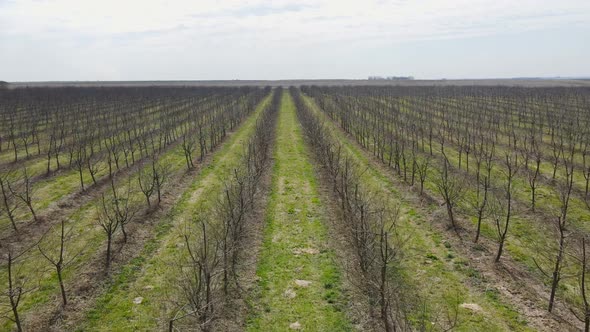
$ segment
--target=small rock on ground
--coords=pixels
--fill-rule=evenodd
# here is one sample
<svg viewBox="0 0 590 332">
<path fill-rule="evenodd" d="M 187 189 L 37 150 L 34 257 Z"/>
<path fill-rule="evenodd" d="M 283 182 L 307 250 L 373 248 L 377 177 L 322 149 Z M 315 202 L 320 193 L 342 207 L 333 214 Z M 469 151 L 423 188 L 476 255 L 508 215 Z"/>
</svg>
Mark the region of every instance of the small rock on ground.
<svg viewBox="0 0 590 332">
<path fill-rule="evenodd" d="M 295 322 L 290 324 L 290 329 L 296 330 L 300 330 L 301 328 L 301 324 L 297 321 Z"/>
<path fill-rule="evenodd" d="M 482 310 L 481 306 L 477 305 L 479 304 L 471 303 L 463 303 L 459 306 L 462 308 L 464 308 L 470 310 L 474 312 L 481 312 Z"/>
<path fill-rule="evenodd" d="M 133 303 L 136 304 L 141 304 L 143 300 L 143 297 L 136 297 L 135 299 L 134 297 Z"/>
<path fill-rule="evenodd" d="M 295 297 L 296 295 L 295 291 L 291 289 L 287 289 L 283 294 L 284 297 L 287 298 L 291 299 Z"/>
<path fill-rule="evenodd" d="M 295 282 L 296 285 L 300 287 L 304 287 L 304 288 L 309 286 L 312 282 L 311 281 L 303 280 L 296 279 Z"/>
</svg>

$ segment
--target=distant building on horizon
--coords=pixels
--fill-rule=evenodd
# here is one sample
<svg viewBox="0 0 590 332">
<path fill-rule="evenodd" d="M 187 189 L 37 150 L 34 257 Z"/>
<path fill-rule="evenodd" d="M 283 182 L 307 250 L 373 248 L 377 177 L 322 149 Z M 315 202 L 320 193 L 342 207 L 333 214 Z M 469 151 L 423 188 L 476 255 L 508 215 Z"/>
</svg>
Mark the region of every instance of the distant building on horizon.
<svg viewBox="0 0 590 332">
<path fill-rule="evenodd" d="M 389 76 L 385 77 L 379 76 L 370 76 L 369 75 L 368 80 L 390 80 L 394 81 L 395 80 L 414 80 L 414 77 L 412 76 Z"/>
</svg>

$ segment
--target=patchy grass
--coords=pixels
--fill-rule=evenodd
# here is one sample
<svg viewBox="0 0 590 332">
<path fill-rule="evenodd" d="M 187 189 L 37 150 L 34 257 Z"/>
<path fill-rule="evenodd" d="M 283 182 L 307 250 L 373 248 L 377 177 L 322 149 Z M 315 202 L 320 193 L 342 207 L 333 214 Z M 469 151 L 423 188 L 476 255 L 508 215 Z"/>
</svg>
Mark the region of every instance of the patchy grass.
<svg viewBox="0 0 590 332">
<path fill-rule="evenodd" d="M 531 192 L 523 165 L 513 182 L 513 198 L 516 203 L 513 210 L 504 250 L 504 254 L 520 264 L 537 279 L 546 285 L 548 292 L 551 279 L 539 271 L 537 264 L 550 274 L 554 265 L 554 259 L 557 254 L 556 233 L 555 221 L 560 212 L 560 201 L 557 186 L 559 181 L 563 181 L 563 166 L 557 172 L 557 184 L 550 181 L 553 166 L 545 159 L 541 164 L 541 175 L 547 179 L 538 179 L 536 203 L 536 212 L 530 211 L 530 196 Z M 469 202 L 476 198 L 475 182 L 475 168 L 472 157 L 470 170 L 466 171 L 466 157 L 463 153 L 463 165 L 462 170 L 465 174 L 469 185 L 465 186 L 464 195 L 456 210 L 475 226 L 476 222 L 475 213 Z M 569 203 L 568 216 L 568 223 L 570 228 L 578 229 L 585 233 L 590 232 L 590 213 L 580 197 L 580 193 L 573 193 Z M 575 306 L 580 306 L 581 302 L 577 278 L 563 278 L 558 289 L 557 298 Z M 492 186 L 501 191 L 504 185 L 506 168 L 501 160 L 508 148 L 505 142 L 495 146 L 495 154 L 501 159 L 495 161 L 491 176 Z M 435 163 L 431 164 L 424 187 L 426 192 L 434 193 L 433 197 L 439 198 L 434 179 L 440 177 Z M 488 217 L 482 221 L 481 235 L 495 242 L 498 236 L 495 224 Z M 444 151 L 451 164 L 458 166 L 459 152 L 453 142 L 446 140 Z M 566 255 L 564 267 L 564 275 L 576 275 L 580 269 L 577 260 Z M 440 159 L 442 155 L 440 143 L 435 140 L 433 144 L 433 150 L 434 158 Z M 574 189 L 581 190 L 583 186 L 583 180 L 577 169 Z M 419 160 L 425 157 L 427 153 L 418 153 Z M 441 221 L 446 222 L 446 218 L 442 216 Z M 406 111 L 412 112 L 405 107 L 401 108 Z M 537 302 L 546 301 L 539 298 Z M 475 227 L 470 230 L 474 234 Z M 539 303 L 544 307 L 547 303 Z"/>
<path fill-rule="evenodd" d="M 340 287 L 340 272 L 334 261 L 334 253 L 327 246 L 327 231 L 324 224 L 325 212 L 319 197 L 317 179 L 295 113 L 295 107 L 289 93 L 284 91 L 278 127 L 271 197 L 267 208 L 266 225 L 260 262 L 256 273 L 260 279 L 257 292 L 253 298 L 255 309 L 247 322 L 247 331 L 286 331 L 292 323 L 299 322 L 302 330 L 321 331 L 345 331 L 351 328 L 342 311 L 344 300 Z M 296 286 L 296 279 L 312 281 L 307 287 Z"/>
<path fill-rule="evenodd" d="M 96 221 L 97 217 L 96 206 L 100 199 L 96 198 L 80 207 L 68 217 L 67 225 L 72 228 L 72 240 L 67 243 L 67 252 L 74 253 L 82 252 L 76 258 L 72 266 L 65 271 L 64 280 L 67 288 L 70 281 L 79 276 L 79 272 L 88 269 L 89 262 L 96 261 L 97 255 L 102 255 L 105 249 L 105 234 Z M 34 315 L 35 310 L 52 300 L 57 299 L 59 292 L 55 271 L 34 246 L 24 262 L 19 266 L 21 275 L 27 275 L 33 286 L 38 287 L 35 291 L 23 297 L 19 307 L 19 311 L 26 323 L 28 315 Z M 213 163 L 219 161 L 222 166 L 226 159 L 218 157 L 228 153 L 229 146 L 237 146 L 237 152 L 241 146 L 241 142 L 247 139 L 255 126 L 256 118 L 260 114 L 264 104 L 268 103 L 271 97 L 267 97 L 259 106 L 253 115 L 246 119 L 238 131 L 232 135 L 227 140 L 213 157 Z M 162 163 L 168 164 L 173 174 L 186 171 L 185 160 L 180 146 L 168 151 L 161 156 Z M 132 200 L 145 207 L 144 198 L 140 192 L 132 192 Z M 195 181 L 199 180 L 212 173 L 213 168 L 209 167 L 203 169 Z M 164 224 L 171 222 L 166 219 L 159 222 L 165 225 L 158 227 L 157 232 L 167 232 L 169 227 Z M 0 270 L 0 285 L 7 284 L 6 270 Z M 0 323 L 1 327 L 8 329 L 14 324 L 7 319 L 2 319 Z M 219 173 L 215 173 L 206 181 L 221 183 L 217 179 Z M 48 233 L 48 237 L 53 238 L 57 235 L 58 229 L 52 228 Z M 131 177 L 132 184 L 136 179 L 136 174 Z M 216 164 L 215 170 L 223 167 Z M 120 185 L 126 185 L 125 181 L 120 181 Z M 130 265 L 139 263 L 135 259 Z M 125 267 L 122 274 L 125 276 Z M 163 268 L 160 272 L 167 270 Z M 120 236 L 120 231 L 116 236 Z"/>
<path fill-rule="evenodd" d="M 167 326 L 170 315 L 176 308 L 175 301 L 177 301 L 176 286 L 172 283 L 177 272 L 178 256 L 184 254 L 182 234 L 188 223 L 200 212 L 208 209 L 222 191 L 222 179 L 240 162 L 243 145 L 254 132 L 257 120 L 266 104 L 271 100 L 269 96 L 259 106 L 253 115 L 246 119 L 242 126 L 213 154 L 211 163 L 202 170 L 159 226 L 155 237 L 146 244 L 141 255 L 126 266 L 114 280 L 107 291 L 99 297 L 94 306 L 88 313 L 85 323 L 78 330 L 106 331 L 119 330 L 162 330 Z M 134 304 L 133 299 L 140 296 L 144 298 L 141 304 Z"/>
<path fill-rule="evenodd" d="M 81 191 L 80 178 L 78 170 L 70 164 L 68 153 L 64 150 L 60 156 L 61 169 L 57 171 L 57 160 L 53 156 L 50 165 L 51 174 L 47 175 L 47 163 L 46 154 L 31 154 L 30 158 L 20 160 L 14 173 L 19 179 L 25 166 L 30 177 L 34 179 L 33 188 L 33 205 L 37 214 L 42 216 L 53 207 L 62 203 L 68 204 L 71 195 Z M 20 204 L 15 212 L 17 227 L 23 227 L 32 220 L 32 216 L 25 204 Z M 107 162 L 103 156 L 95 165 L 98 172 L 94 175 L 98 183 L 103 180 L 109 175 Z M 175 155 L 183 155 L 183 151 L 179 146 L 167 152 L 162 160 L 171 161 L 176 166 L 181 166 L 181 159 Z M 91 175 L 85 165 L 82 171 L 82 177 L 87 194 L 92 194 L 95 189 Z M 128 168 L 122 150 L 119 154 L 119 170 L 113 164 L 113 171 L 124 171 L 135 165 L 130 163 Z M 8 217 L 0 213 L 0 230 L 12 229 Z M 151 113 L 159 113 L 159 107 L 151 109 Z M 138 155 L 136 161 L 143 156 Z M 101 154 L 108 153 L 103 150 Z M 41 142 L 45 142 L 42 137 Z"/>
<path fill-rule="evenodd" d="M 422 303 L 426 308 L 426 312 L 413 314 L 410 319 L 418 324 L 419 321 L 440 319 L 446 316 L 450 307 L 455 305 L 457 301 L 479 304 L 483 311 L 477 312 L 459 307 L 459 319 L 456 331 L 498 331 L 509 330 L 524 331 L 531 330 L 515 309 L 498 298 L 489 298 L 484 290 L 473 283 L 473 279 L 479 277 L 479 272 L 468 265 L 468 261 L 452 250 L 451 244 L 445 240 L 445 235 L 432 228 L 431 223 L 439 220 L 430 220 L 425 216 L 436 216 L 433 210 L 417 206 L 416 202 L 404 195 L 388 177 L 376 165 L 367 152 L 351 142 L 351 139 L 322 113 L 318 111 L 316 106 L 310 98 L 303 96 L 318 118 L 326 123 L 326 127 L 343 146 L 344 151 L 354 158 L 359 164 L 368 166 L 362 182 L 372 191 L 388 198 L 391 204 L 397 204 L 400 208 L 401 215 L 398 232 L 405 237 L 403 271 L 406 278 L 418 291 L 421 298 L 426 299 L 428 303 Z"/>
</svg>

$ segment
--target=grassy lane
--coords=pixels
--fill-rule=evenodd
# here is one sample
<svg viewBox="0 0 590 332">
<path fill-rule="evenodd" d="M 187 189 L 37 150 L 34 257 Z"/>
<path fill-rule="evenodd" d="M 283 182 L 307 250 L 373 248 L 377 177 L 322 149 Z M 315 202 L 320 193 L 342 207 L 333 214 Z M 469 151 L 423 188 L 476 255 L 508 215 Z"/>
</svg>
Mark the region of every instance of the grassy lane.
<svg viewBox="0 0 590 332">
<path fill-rule="evenodd" d="M 103 160 L 96 163 L 97 172 L 95 178 L 98 184 L 94 184 L 86 166 L 82 173 L 83 180 L 86 192 L 81 193 L 80 176 L 79 172 L 74 165 L 69 164 L 67 153 L 64 151 L 61 156 L 61 168 L 58 172 L 56 159 L 51 160 L 51 173 L 47 176 L 47 160 L 44 154 L 25 161 L 19 162 L 20 167 L 16 167 L 15 173 L 20 177 L 23 167 L 26 166 L 28 174 L 33 180 L 33 206 L 38 216 L 42 218 L 51 220 L 50 215 L 61 205 L 67 205 L 72 201 L 84 196 L 90 197 L 105 180 L 109 175 L 107 162 Z M 115 178 L 126 172 L 133 172 L 145 158 L 140 155 L 136 156 L 136 163 L 129 162 L 129 166 L 126 165 L 124 153 L 119 151 L 119 168 L 113 167 Z M 22 203 L 15 211 L 16 226 L 21 230 L 32 225 L 32 218 L 29 209 Z M 8 216 L 0 215 L 0 236 L 9 236 L 14 234 Z M 183 156 L 179 138 L 164 147 L 162 155 L 174 154 Z M 99 153 L 108 153 L 106 150 Z"/>
<path fill-rule="evenodd" d="M 82 174 L 83 180 L 86 191 L 81 194 L 80 175 L 75 166 L 69 163 L 66 148 L 61 154 L 61 169 L 57 171 L 57 160 L 53 157 L 51 161 L 51 173 L 47 175 L 47 163 L 46 154 L 33 155 L 29 158 L 19 161 L 14 170 L 16 175 L 20 177 L 23 167 L 27 166 L 27 171 L 33 182 L 33 206 L 37 214 L 41 219 L 50 221 L 55 219 L 53 213 L 59 210 L 60 206 L 68 205 L 73 201 L 82 201 L 96 193 L 108 177 L 108 164 L 105 158 L 108 151 L 102 150 L 99 154 L 103 156 L 96 164 L 97 173 L 95 175 L 98 184 L 93 183 L 92 177 L 85 165 Z M 36 227 L 31 225 L 32 219 L 30 211 L 24 204 L 20 204 L 15 211 L 16 224 L 20 231 L 25 230 L 24 234 L 17 234 L 21 238 L 28 237 L 26 227 Z M 112 166 L 116 177 L 121 176 L 121 173 L 132 172 L 137 169 L 146 158 L 139 153 L 135 158 L 135 163 L 126 164 L 124 151 L 119 151 L 119 167 Z M 175 155 L 174 160 L 183 160 L 176 155 L 184 156 L 184 152 L 180 146 L 181 137 L 163 147 L 161 155 Z M 0 213 L 0 237 L 15 235 L 8 217 Z M 160 108 L 153 108 L 150 113 L 161 112 Z M 124 133 L 120 132 L 113 136 L 122 138 Z M 106 146 L 108 139 L 104 138 L 101 144 Z M 154 130 L 151 124 L 145 130 Z M 172 107 L 177 103 L 172 103 L 167 107 Z M 136 152 L 140 150 L 136 142 Z M 98 150 L 98 145 L 94 147 Z"/>
<path fill-rule="evenodd" d="M 105 236 L 104 232 L 97 223 L 97 198 L 86 202 L 67 216 L 67 225 L 72 228 L 71 233 L 72 237 L 67 246 L 67 252 L 72 253 L 82 252 L 73 262 L 71 266 L 64 271 L 64 281 L 67 289 L 77 285 L 79 280 L 85 280 L 87 273 L 96 270 L 96 263 L 102 261 L 105 248 Z M 39 316 L 39 312 L 46 313 L 49 307 L 54 305 L 59 292 L 55 270 L 51 268 L 46 259 L 33 247 L 23 262 L 19 264 L 20 274 L 28 277 L 30 287 L 36 287 L 35 291 L 23 297 L 19 306 L 19 311 L 25 322 L 30 321 L 35 322 Z M 184 157 L 181 151 L 181 147 L 177 146 L 167 152 L 161 156 L 161 162 L 169 166 L 172 174 L 178 174 L 171 176 L 171 180 L 178 179 L 180 172 L 184 174 L 186 169 Z M 251 129 L 243 129 L 252 131 L 257 117 L 271 98 L 267 97 L 259 105 L 256 111 L 256 115 L 249 116 L 242 123 L 240 128 L 247 127 Z M 0 285 L 6 289 L 7 277 L 7 269 L 0 269 Z M 138 215 L 137 220 L 130 224 L 128 230 L 132 230 L 133 227 L 144 227 L 139 219 L 142 215 Z M 0 329 L 14 325 L 8 319 L 2 318 L 0 322 Z M 143 198 L 141 192 L 132 192 L 133 198 L 143 205 Z M 54 238 L 59 230 L 53 227 L 48 233 L 48 237 Z M 158 232 L 160 229 L 160 223 L 164 224 L 168 220 L 156 221 Z M 233 134 L 226 140 L 233 141 L 237 135 Z M 5 305 L 9 301 L 5 296 L 1 304 Z M 132 181 L 136 181 L 137 174 L 132 174 Z M 208 172 L 208 169 L 202 169 L 199 174 Z M 75 297 L 72 292 L 68 297 Z M 135 235 L 131 234 L 132 240 Z M 166 195 L 168 189 L 163 193 Z"/>
<path fill-rule="evenodd" d="M 283 95 L 278 127 L 272 183 L 272 192 L 267 210 L 265 234 L 261 257 L 257 272 L 259 279 L 258 292 L 255 299 L 256 311 L 251 316 L 247 327 L 248 331 L 284 331 L 290 328 L 314 331 L 335 331 L 350 330 L 350 326 L 341 310 L 343 298 L 339 289 L 339 271 L 334 262 L 334 254 L 327 246 L 327 230 L 322 222 L 326 219 L 319 197 L 314 169 L 304 142 L 301 128 L 296 117 L 295 108 L 289 92 L 285 91 Z"/>
<path fill-rule="evenodd" d="M 147 243 L 140 257 L 135 259 L 116 277 L 108 290 L 100 296 L 88 313 L 84 325 L 77 327 L 81 331 L 133 331 L 164 330 L 172 313 L 176 308 L 176 285 L 171 284 L 174 275 L 178 273 L 177 264 L 179 256 L 185 254 L 183 232 L 192 218 L 213 205 L 223 188 L 223 177 L 236 167 L 240 160 L 244 145 L 253 134 L 256 126 L 256 121 L 270 101 L 268 96 L 258 107 L 254 114 L 245 120 L 241 126 L 212 156 L 212 160 L 207 167 L 202 170 L 162 222 L 154 238 Z M 142 301 L 136 304 L 138 298 Z"/>
<path fill-rule="evenodd" d="M 423 319 L 435 321 L 443 328 L 448 324 L 441 317 L 447 316 L 447 310 L 452 311 L 454 306 L 458 306 L 459 314 L 458 324 L 455 329 L 459 331 L 524 331 L 530 330 L 526 321 L 514 307 L 501 298 L 498 291 L 470 261 L 467 257 L 463 257 L 457 244 L 430 224 L 436 221 L 436 208 L 419 206 L 418 199 L 403 191 L 398 190 L 399 186 L 384 171 L 361 147 L 351 142 L 351 139 L 322 113 L 318 111 L 312 100 L 304 96 L 311 108 L 315 110 L 317 118 L 325 122 L 326 127 L 343 146 L 343 151 L 354 158 L 359 164 L 368 166 L 362 180 L 372 192 L 381 193 L 393 199 L 400 208 L 401 216 L 399 225 L 400 231 L 407 240 L 404 246 L 404 257 L 403 268 L 408 280 L 414 285 L 423 299 L 427 299 L 425 317 L 414 316 L 409 318 L 417 323 Z"/>
<path fill-rule="evenodd" d="M 559 201 L 553 188 L 540 181 L 537 190 L 537 212 L 533 213 L 529 211 L 530 189 L 525 175 L 520 174 L 514 178 L 513 184 L 515 204 L 510 223 L 510 227 L 504 249 L 503 260 L 512 258 L 524 272 L 529 273 L 540 283 L 545 283 L 548 293 L 550 279 L 541 273 L 537 267 L 537 263 L 550 273 L 554 265 L 554 258 L 556 254 L 556 229 L 553 223 L 559 211 Z M 568 223 L 578 229 L 589 232 L 589 215 L 581 205 L 580 200 L 572 196 L 569 204 Z M 558 289 L 558 299 L 563 299 L 571 304 L 581 305 L 577 278 L 563 278 Z M 475 185 L 467 185 L 464 189 L 464 197 L 458 205 L 456 211 L 475 226 L 477 218 L 474 211 L 469 202 L 474 201 L 476 194 Z M 497 250 L 497 230 L 493 221 L 486 217 L 481 224 L 481 235 L 492 243 L 489 247 L 493 253 Z M 424 187 L 425 191 L 436 199 L 441 199 L 437 192 L 435 179 L 439 178 L 437 163 L 431 163 Z M 492 183 L 494 187 L 502 189 L 505 180 L 504 167 L 500 162 L 495 164 L 492 173 Z M 447 156 L 453 165 L 458 165 L 458 151 L 453 145 L 447 142 L 444 149 Z M 565 274 L 576 275 L 577 269 L 576 262 L 568 256 L 564 268 Z M 547 298 L 539 296 L 533 301 L 540 307 L 546 307 L 548 299 L 548 294 Z M 471 167 L 468 173 L 463 166 L 464 175 L 469 176 L 468 181 L 474 181 L 475 167 Z M 439 143 L 433 143 L 433 152 L 436 159 L 442 155 Z M 496 147 L 496 154 L 502 157 L 503 147 Z M 475 235 L 474 227 L 469 229 L 468 239 Z M 419 160 L 423 160 L 427 153 L 417 153 Z M 568 309 L 561 311 L 560 315 L 569 314 Z M 446 223 L 447 216 L 441 216 L 440 220 Z M 396 172 L 391 167 L 390 172 Z M 408 188 L 407 184 L 402 184 Z M 533 258 L 537 260 L 536 264 Z"/>
<path fill-rule="evenodd" d="M 104 252 L 104 232 L 97 223 L 97 214 L 96 205 L 99 199 L 91 195 L 83 198 L 83 203 L 62 217 L 67 217 L 66 225 L 72 229 L 71 233 L 72 237 L 67 244 L 67 251 L 71 253 L 80 253 L 69 268 L 64 271 L 64 280 L 67 289 L 73 283 L 82 272 L 92 268 L 90 263 Z M 34 246 L 20 265 L 20 273 L 27 276 L 32 284 L 39 287 L 22 299 L 19 308 L 21 315 L 25 317 L 26 322 L 30 316 L 34 320 L 37 316 L 36 309 L 44 310 L 43 306 L 47 304 L 52 305 L 59 292 L 56 274 L 47 261 Z M 180 154 L 180 148 L 176 148 L 167 152 L 161 157 L 162 162 L 170 165 L 170 169 L 174 171 L 184 169 L 184 156 Z M 0 269 L 0 284 L 4 286 L 7 282 L 6 269 Z M 55 238 L 59 228 L 54 227 L 48 229 L 47 238 Z M 3 326 L 11 326 L 12 322 L 2 319 Z M 133 195 L 138 196 L 142 194 L 134 191 Z M 132 175 L 134 182 L 136 175 Z M 134 225 L 129 225 L 130 230 Z M 73 293 L 68 295 L 72 297 Z"/>
<path fill-rule="evenodd" d="M 541 282 L 545 283 L 548 292 L 551 279 L 539 271 L 537 264 L 550 273 L 555 263 L 554 259 L 556 255 L 556 228 L 554 223 L 560 213 L 560 202 L 558 185 L 551 183 L 552 166 L 549 161 L 545 160 L 541 163 L 540 176 L 537 183 L 536 196 L 536 212 L 530 212 L 530 197 L 531 193 L 526 174 L 523 174 L 524 164 L 513 182 L 513 196 L 516 202 L 512 215 L 508 237 L 505 246 L 505 254 L 509 254 L 511 258 L 520 263 Z M 574 192 L 569 202 L 568 217 L 568 226 L 586 233 L 590 233 L 590 215 L 583 201 L 575 191 L 576 184 L 579 192 L 583 186 L 583 180 L 577 179 L 574 184 Z M 558 300 L 563 299 L 570 304 L 582 306 L 579 294 L 579 282 L 577 278 L 563 278 L 558 289 Z M 464 198 L 459 204 L 456 211 L 462 213 L 475 227 L 477 219 L 472 207 L 467 203 L 475 200 L 476 192 L 473 185 L 465 187 Z M 505 179 L 506 166 L 501 162 L 495 162 L 492 172 L 492 187 L 503 189 Z M 484 220 L 482 224 L 481 235 L 493 241 L 497 238 L 497 231 L 492 220 Z M 438 198 L 434 181 L 439 176 L 435 167 L 430 167 L 424 188 Z M 446 142 L 444 150 L 452 165 L 458 166 L 459 155 L 457 146 L 451 142 Z M 569 257 L 565 257 L 564 274 L 576 275 L 579 268 L 577 262 Z M 501 159 L 507 151 L 507 142 L 502 145 L 496 145 L 495 152 Z M 465 171 L 465 153 L 463 159 L 463 170 L 474 182 L 475 176 L 475 167 L 471 167 L 469 171 Z M 442 155 L 439 143 L 433 143 L 433 151 L 436 157 Z M 548 299 L 538 297 L 537 304 L 541 307 L 545 307 Z M 557 173 L 557 181 L 563 181 L 563 165 Z M 548 151 L 544 151 L 545 159 L 550 155 Z"/>
</svg>

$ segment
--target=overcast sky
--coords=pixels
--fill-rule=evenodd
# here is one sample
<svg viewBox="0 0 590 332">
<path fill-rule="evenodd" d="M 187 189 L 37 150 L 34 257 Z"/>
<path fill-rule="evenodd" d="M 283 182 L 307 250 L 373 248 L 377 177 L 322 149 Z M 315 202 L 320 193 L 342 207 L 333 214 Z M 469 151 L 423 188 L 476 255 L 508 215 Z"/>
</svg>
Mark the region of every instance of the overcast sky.
<svg viewBox="0 0 590 332">
<path fill-rule="evenodd" d="M 188 1 L 109 0 L 95 1 L 73 0 L 0 0 L 0 80 L 15 81 L 76 80 L 298 79 L 311 78 L 365 78 L 370 75 L 412 75 L 418 78 L 481 78 L 537 76 L 590 76 L 590 0 L 461 0 L 455 1 L 433 0 L 358 0 L 290 0 L 278 1 L 204 0 Z"/>
</svg>

